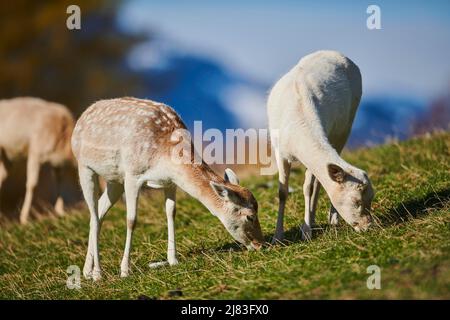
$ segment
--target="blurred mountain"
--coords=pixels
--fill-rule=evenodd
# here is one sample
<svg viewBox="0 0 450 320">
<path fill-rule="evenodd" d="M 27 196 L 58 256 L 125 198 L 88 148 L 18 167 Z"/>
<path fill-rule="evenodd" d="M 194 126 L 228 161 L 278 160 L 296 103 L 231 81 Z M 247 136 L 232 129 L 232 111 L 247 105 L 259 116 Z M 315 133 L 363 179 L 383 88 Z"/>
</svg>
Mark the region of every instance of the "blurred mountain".
<svg viewBox="0 0 450 320">
<path fill-rule="evenodd" d="M 414 134 L 421 134 L 435 130 L 450 130 L 450 89 L 447 94 L 440 97 L 433 101 L 427 110 L 426 114 L 422 117 L 413 122 L 413 130 Z"/>
<path fill-rule="evenodd" d="M 221 63 L 208 58 L 188 53 L 179 48 L 173 47 L 165 41 L 153 39 L 153 42 L 137 46 L 131 53 L 129 59 L 131 66 L 145 82 L 138 95 L 144 97 L 164 102 L 175 108 L 181 115 L 190 129 L 193 129 L 193 121 L 203 121 L 203 130 L 209 128 L 216 128 L 223 131 L 227 128 L 266 128 L 266 100 L 269 84 L 256 83 L 225 68 Z M 355 120 L 351 136 L 347 145 L 350 149 L 363 145 L 380 144 L 389 138 L 406 139 L 416 132 L 417 127 L 429 112 L 427 104 L 423 101 L 409 97 L 397 96 L 371 96 L 363 98 Z"/>
<path fill-rule="evenodd" d="M 161 101 L 175 108 L 189 128 L 193 130 L 193 125 L 194 121 L 202 121 L 207 128 L 216 128 L 220 129 L 231 128 L 237 124 L 238 120 L 230 111 L 226 109 L 221 100 L 219 94 L 230 83 L 234 82 L 227 73 L 216 64 L 198 57 L 184 55 L 186 56 L 175 56 L 167 57 L 169 62 L 164 69 L 159 68 L 157 69 L 149 68 L 142 73 L 142 77 L 145 89 L 137 94 L 157 101 Z"/>
<path fill-rule="evenodd" d="M 130 56 L 130 62 L 134 70 L 143 81 L 138 96 L 163 102 L 175 108 L 189 128 L 193 129 L 193 121 L 202 121 L 203 129 L 214 128 L 224 131 L 228 128 L 249 127 L 260 127 L 265 125 L 265 93 L 267 86 L 252 82 L 239 75 L 234 74 L 212 59 L 186 53 L 171 47 L 154 39 L 153 42 L 138 46 Z"/>
<path fill-rule="evenodd" d="M 357 147 L 363 145 L 373 145 L 383 143 L 386 139 L 393 138 L 403 140 L 414 134 L 414 129 L 413 124 L 421 121 L 428 111 L 426 103 L 423 101 L 409 97 L 382 96 L 366 97 L 363 96 L 353 126 L 351 135 L 346 147 Z"/>
<path fill-rule="evenodd" d="M 203 120 L 203 129 L 214 128 L 222 130 L 229 128 L 267 128 L 266 111 L 266 99 L 271 83 L 258 83 L 245 77 L 243 72 L 232 71 L 213 58 L 190 53 L 159 34 L 148 30 L 135 31 L 125 30 L 119 26 L 117 19 L 121 1 L 91 0 L 78 1 L 82 11 L 82 29 L 74 32 L 65 28 L 66 8 L 71 2 L 67 0 L 41 3 L 31 3 L 25 0 L 17 0 L 12 3 L 0 3 L 0 57 L 0 98 L 29 95 L 64 103 L 78 116 L 90 103 L 100 99 L 130 95 L 157 100 L 173 106 L 192 130 L 194 120 Z M 368 143 L 381 143 L 388 137 L 406 138 L 415 132 L 426 131 L 438 121 L 445 122 L 439 126 L 445 128 L 446 119 L 443 115 L 450 104 L 437 101 L 436 106 L 428 108 L 426 103 L 410 97 L 374 96 L 364 96 L 357 116 L 349 143 L 352 147 Z"/>
</svg>

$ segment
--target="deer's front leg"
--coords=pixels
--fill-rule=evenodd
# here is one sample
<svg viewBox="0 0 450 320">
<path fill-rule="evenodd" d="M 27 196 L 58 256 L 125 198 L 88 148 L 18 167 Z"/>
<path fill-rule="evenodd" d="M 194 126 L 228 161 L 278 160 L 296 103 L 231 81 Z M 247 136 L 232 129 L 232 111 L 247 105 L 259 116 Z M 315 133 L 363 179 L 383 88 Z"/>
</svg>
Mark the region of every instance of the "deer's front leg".
<svg viewBox="0 0 450 320">
<path fill-rule="evenodd" d="M 284 212 L 289 190 L 288 183 L 291 165 L 289 161 L 284 158 L 283 160 L 276 149 L 275 152 L 279 174 L 279 206 L 277 222 L 275 234 L 272 243 L 274 243 L 282 241 L 284 237 L 284 229 L 283 224 L 284 216 Z"/>
<path fill-rule="evenodd" d="M 132 236 L 136 221 L 136 216 L 138 197 L 140 186 L 136 178 L 132 177 L 125 177 L 125 194 L 126 198 L 127 218 L 127 230 L 125 248 L 124 253 L 121 264 L 121 277 L 127 277 L 129 274 L 129 267 L 130 253 L 132 241 Z"/>
<path fill-rule="evenodd" d="M 167 218 L 168 228 L 168 244 L 167 257 L 169 265 L 174 265 L 178 264 L 176 256 L 176 250 L 175 227 L 176 205 L 176 187 L 165 188 L 165 197 L 166 201 L 165 206 Z"/>
<path fill-rule="evenodd" d="M 332 204 L 331 205 L 328 215 L 328 222 L 331 224 L 329 225 L 337 226 L 339 221 L 339 215 L 337 211 Z"/>
<path fill-rule="evenodd" d="M 312 236 L 312 228 L 315 224 L 315 215 L 320 188 L 320 183 L 308 169 L 305 173 L 305 179 L 303 189 L 305 200 L 305 222 L 301 228 L 301 234 L 302 240 L 310 240 Z"/>
</svg>

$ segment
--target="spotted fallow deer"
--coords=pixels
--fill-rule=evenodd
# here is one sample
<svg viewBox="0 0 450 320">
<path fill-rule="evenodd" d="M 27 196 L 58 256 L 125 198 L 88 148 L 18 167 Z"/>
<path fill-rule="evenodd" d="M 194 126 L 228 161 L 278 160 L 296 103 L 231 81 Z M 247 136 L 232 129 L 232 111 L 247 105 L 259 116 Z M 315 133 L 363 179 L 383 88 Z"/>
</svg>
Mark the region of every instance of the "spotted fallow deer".
<svg viewBox="0 0 450 320">
<path fill-rule="evenodd" d="M 339 155 L 348 138 L 362 93 L 361 75 L 359 69 L 350 59 L 335 51 L 319 51 L 306 56 L 276 83 L 268 97 L 268 118 L 272 141 L 279 172 L 279 211 L 274 241 L 283 240 L 283 223 L 284 209 L 288 194 L 288 180 L 292 161 L 300 161 L 306 168 L 303 190 L 305 201 L 305 222 L 301 228 L 303 239 L 310 239 L 315 219 L 315 214 L 320 186 L 323 186 L 331 201 L 329 220 L 330 224 L 337 224 L 339 215 L 357 231 L 367 229 L 371 222 L 370 209 L 374 194 L 371 183 L 366 173 L 343 160 Z"/>
<path fill-rule="evenodd" d="M 187 141 L 183 134 L 186 130 L 186 126 L 174 110 L 167 105 L 148 100 L 127 97 L 96 102 L 85 111 L 76 124 L 72 139 L 72 149 L 78 161 L 80 182 L 91 216 L 88 248 L 83 273 L 86 278 L 101 279 L 98 245 L 98 237 L 101 220 L 110 208 L 125 191 L 127 226 L 126 242 L 121 267 L 121 276 L 126 277 L 129 273 L 129 259 L 133 230 L 135 226 L 138 195 L 141 187 L 144 183 L 153 188 L 164 190 L 168 225 L 168 239 L 167 262 L 171 265 L 177 264 L 174 221 L 175 215 L 175 195 L 177 186 L 182 189 L 205 205 L 213 215 L 217 216 L 234 239 L 251 249 L 261 247 L 263 239 L 257 215 L 257 203 L 251 192 L 239 185 L 237 177 L 230 169 L 226 170 L 225 179 L 221 178 L 203 161 L 196 162 L 191 151 L 187 161 L 180 161 L 182 151 L 176 151 L 181 144 Z M 106 181 L 106 188 L 98 201 L 98 175 Z M 189 138 L 189 151 L 193 146 Z"/>
<path fill-rule="evenodd" d="M 20 97 L 6 100 L 0 100 L 0 189 L 7 176 L 8 163 L 27 158 L 26 194 L 20 214 L 20 223 L 25 224 L 28 220 L 29 214 L 32 204 L 34 190 L 37 184 L 41 165 L 48 163 L 53 167 L 58 185 L 58 191 L 60 191 L 61 173 L 61 168 L 67 165 L 75 165 L 75 159 L 71 151 L 70 140 L 75 122 L 71 113 L 65 106 L 37 98 L 27 97 Z M 64 211 L 63 199 L 59 193 L 55 206 L 55 212 L 61 215 Z"/>
</svg>

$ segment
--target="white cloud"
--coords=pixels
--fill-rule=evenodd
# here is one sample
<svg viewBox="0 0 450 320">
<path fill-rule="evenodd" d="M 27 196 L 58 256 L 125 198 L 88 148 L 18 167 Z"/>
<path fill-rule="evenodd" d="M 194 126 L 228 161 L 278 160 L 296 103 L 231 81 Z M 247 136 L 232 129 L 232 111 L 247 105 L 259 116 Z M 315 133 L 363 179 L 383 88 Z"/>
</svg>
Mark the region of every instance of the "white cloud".
<svg viewBox="0 0 450 320">
<path fill-rule="evenodd" d="M 165 69 L 169 66 L 170 60 L 169 58 L 171 49 L 167 43 L 159 40 L 153 40 L 151 41 L 142 43 L 134 47 L 131 51 L 128 56 L 128 62 L 131 68 L 136 70 L 147 69 Z"/>
<path fill-rule="evenodd" d="M 266 95 L 261 91 L 245 85 L 233 85 L 226 89 L 220 94 L 226 107 L 238 120 L 240 125 L 244 128 L 267 128 L 266 101 Z"/>
</svg>

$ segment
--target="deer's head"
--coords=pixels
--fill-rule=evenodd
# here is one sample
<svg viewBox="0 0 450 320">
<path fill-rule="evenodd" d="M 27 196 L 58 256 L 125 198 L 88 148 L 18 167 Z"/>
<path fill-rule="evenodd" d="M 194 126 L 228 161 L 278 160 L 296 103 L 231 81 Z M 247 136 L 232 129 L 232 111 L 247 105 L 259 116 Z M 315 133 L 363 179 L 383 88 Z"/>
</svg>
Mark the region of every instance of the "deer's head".
<svg viewBox="0 0 450 320">
<path fill-rule="evenodd" d="M 252 193 L 247 189 L 239 185 L 239 181 L 235 173 L 230 169 L 225 169 L 225 183 L 220 183 L 211 181 L 210 184 L 214 191 L 221 200 L 221 204 L 218 216 L 225 227 L 235 240 L 246 246 L 249 249 L 260 249 L 263 243 L 263 237 L 257 214 L 258 208 L 257 202 Z"/>
<path fill-rule="evenodd" d="M 333 182 L 329 195 L 333 205 L 345 221 L 349 224 L 357 231 L 365 231 L 370 226 L 372 219 L 370 214 L 371 208 L 371 203 L 374 196 L 374 191 L 371 183 L 367 175 L 364 171 L 354 168 L 347 171 L 335 164 L 328 164 L 328 174 Z"/>
</svg>

